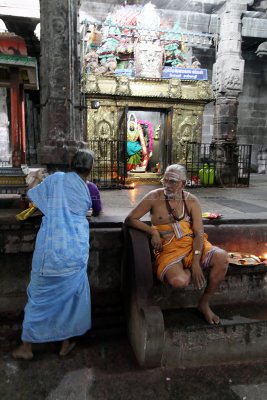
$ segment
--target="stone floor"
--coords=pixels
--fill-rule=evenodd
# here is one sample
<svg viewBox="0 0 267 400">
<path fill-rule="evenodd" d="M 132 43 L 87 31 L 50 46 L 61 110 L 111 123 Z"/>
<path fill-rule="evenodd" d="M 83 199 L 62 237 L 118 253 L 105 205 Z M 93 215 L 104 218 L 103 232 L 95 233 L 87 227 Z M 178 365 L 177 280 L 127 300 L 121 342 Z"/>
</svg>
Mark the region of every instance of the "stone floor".
<svg viewBox="0 0 267 400">
<path fill-rule="evenodd" d="M 267 174 L 251 174 L 250 187 L 222 188 L 215 187 L 207 188 L 190 188 L 186 189 L 199 198 L 201 203 L 203 212 L 209 211 L 223 214 L 223 217 L 227 219 L 267 219 Z M 101 196 L 103 200 L 104 208 L 103 216 L 99 218 L 106 218 L 111 216 L 124 218 L 128 213 L 148 191 L 159 186 L 147 185 L 136 185 L 134 189 L 111 191 L 107 190 L 101 191 Z"/>
<path fill-rule="evenodd" d="M 188 188 L 188 190 L 199 198 L 203 212 L 209 211 L 223 214 L 223 220 L 231 220 L 235 221 L 240 220 L 256 220 L 267 221 L 267 174 L 251 174 L 250 187 L 222 188 L 215 187 L 197 188 Z M 126 216 L 135 205 L 140 201 L 143 196 L 151 190 L 160 186 L 156 185 L 140 185 L 136 184 L 134 189 L 110 190 L 101 190 L 101 196 L 103 204 L 103 211 L 102 215 L 96 218 L 91 218 L 92 222 L 96 221 L 100 223 L 112 222 L 117 223 L 123 222 Z M 0 195 L 0 222 L 7 219 L 13 218 L 17 210 L 17 200 L 18 196 Z"/>
<path fill-rule="evenodd" d="M 119 337 L 92 341 L 81 341 L 69 356 L 64 359 L 58 358 L 56 345 L 38 350 L 33 361 L 16 361 L 11 358 L 10 354 L 12 343 L 0 348 L 0 400 L 148 400 L 265 400 L 267 396 L 267 362 L 252 362 L 244 364 L 238 364 L 180 369 L 161 368 L 142 370 L 137 366 L 130 347 L 125 337 Z"/>
</svg>

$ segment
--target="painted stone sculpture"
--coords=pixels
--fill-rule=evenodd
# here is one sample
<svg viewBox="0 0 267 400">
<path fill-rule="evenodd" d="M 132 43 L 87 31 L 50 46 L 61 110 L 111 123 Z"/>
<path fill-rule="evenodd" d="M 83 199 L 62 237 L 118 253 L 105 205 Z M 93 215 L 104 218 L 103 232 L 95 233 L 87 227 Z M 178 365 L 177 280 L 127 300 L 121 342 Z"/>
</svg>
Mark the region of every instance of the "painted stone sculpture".
<svg viewBox="0 0 267 400">
<path fill-rule="evenodd" d="M 127 157 L 128 155 L 127 164 L 127 170 L 135 172 L 146 172 L 149 160 L 152 154 L 152 140 L 153 134 L 152 127 L 145 121 L 137 120 L 136 116 L 132 113 L 128 116 L 127 127 Z M 145 135 L 142 126 L 142 122 L 148 129 L 148 135 Z"/>
</svg>

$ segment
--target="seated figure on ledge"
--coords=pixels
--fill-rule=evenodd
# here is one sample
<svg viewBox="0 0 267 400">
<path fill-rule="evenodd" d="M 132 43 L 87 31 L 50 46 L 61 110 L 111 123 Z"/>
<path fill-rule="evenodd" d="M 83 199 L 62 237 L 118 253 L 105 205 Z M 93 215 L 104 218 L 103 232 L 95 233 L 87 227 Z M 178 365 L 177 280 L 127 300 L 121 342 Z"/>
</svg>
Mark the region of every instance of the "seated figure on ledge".
<svg viewBox="0 0 267 400">
<path fill-rule="evenodd" d="M 126 225 L 147 233 L 150 237 L 155 259 L 154 264 L 154 270 L 157 277 L 162 283 L 167 283 L 172 287 L 178 289 L 186 288 L 192 282 L 197 289 L 202 290 L 198 305 L 198 309 L 209 324 L 218 324 L 220 320 L 210 307 L 210 299 L 216 292 L 220 284 L 224 280 L 228 267 L 228 253 L 210 243 L 207 236 L 204 232 L 200 203 L 196 196 L 184 190 L 187 178 L 185 169 L 182 165 L 174 164 L 168 166 L 161 181 L 163 188 L 158 188 L 147 193 L 135 208 L 130 212 L 125 221 Z M 140 219 L 150 211 L 151 225 L 147 224 Z M 204 276 L 204 270 L 209 268 L 208 277 Z"/>
<path fill-rule="evenodd" d="M 138 172 L 145 172 L 147 169 L 148 163 L 151 156 L 152 152 L 148 150 L 147 143 L 148 141 L 144 134 L 142 126 L 137 120 L 136 116 L 132 113 L 128 116 L 127 127 L 127 171 Z"/>
</svg>

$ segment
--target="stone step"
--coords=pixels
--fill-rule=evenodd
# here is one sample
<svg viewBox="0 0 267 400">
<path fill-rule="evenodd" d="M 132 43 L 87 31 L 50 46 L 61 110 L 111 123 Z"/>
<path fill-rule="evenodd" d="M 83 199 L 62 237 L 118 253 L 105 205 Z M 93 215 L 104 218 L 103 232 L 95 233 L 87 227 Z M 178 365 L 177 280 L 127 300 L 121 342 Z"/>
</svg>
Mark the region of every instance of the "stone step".
<svg viewBox="0 0 267 400">
<path fill-rule="evenodd" d="M 165 331 L 164 336 L 161 365 L 169 367 L 171 366 L 184 367 L 217 364 L 232 362 L 258 360 L 267 358 L 267 302 L 259 303 L 247 303 L 236 305 L 226 305 L 214 307 L 214 311 L 221 317 L 221 323 L 218 325 L 210 325 L 206 323 L 196 308 L 175 310 L 165 310 L 163 314 Z"/>
<path fill-rule="evenodd" d="M 211 300 L 211 304 L 226 304 L 259 301 L 267 301 L 267 266 L 262 265 L 247 267 L 230 265 L 226 278 L 221 284 L 220 287 Z M 152 288 L 149 294 L 149 302 L 160 307 L 162 309 L 166 309 L 190 307 L 196 306 L 200 297 L 203 292 L 195 289 L 192 283 L 186 289 L 174 289 L 155 280 Z"/>
<path fill-rule="evenodd" d="M 212 307 L 213 311 L 220 316 L 221 320 L 219 325 L 209 325 L 196 308 L 169 310 L 162 311 L 158 306 L 148 306 L 138 310 L 138 304 L 133 300 L 130 310 L 128 326 L 129 339 L 139 365 L 146 368 L 161 367 L 176 367 L 183 368 L 262 360 L 267 360 L 267 302 L 249 302 L 241 304 L 224 305 Z"/>
</svg>

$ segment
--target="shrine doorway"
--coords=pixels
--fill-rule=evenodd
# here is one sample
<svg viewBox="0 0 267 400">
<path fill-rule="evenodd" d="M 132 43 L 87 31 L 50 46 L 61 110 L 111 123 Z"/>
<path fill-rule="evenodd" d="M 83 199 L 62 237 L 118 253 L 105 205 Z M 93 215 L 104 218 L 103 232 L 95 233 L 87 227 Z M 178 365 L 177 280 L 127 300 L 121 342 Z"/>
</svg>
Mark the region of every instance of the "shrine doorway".
<svg viewBox="0 0 267 400">
<path fill-rule="evenodd" d="M 180 83 L 180 97 L 176 98 L 173 89 L 176 80 L 164 80 L 153 81 L 124 79 L 126 77 L 94 77 L 96 85 L 90 89 L 95 92 L 86 95 L 87 113 L 87 135 L 88 145 L 95 153 L 95 162 L 91 179 L 99 185 L 107 187 L 120 187 L 125 184 L 138 183 L 157 183 L 167 166 L 174 162 L 185 163 L 183 145 L 185 141 L 201 142 L 201 125 L 203 110 L 207 100 L 202 98 L 204 92 L 198 88 L 206 88 L 205 84 L 200 85 L 195 82 Z M 131 120 L 141 123 L 145 128 L 147 161 L 144 156 L 144 152 L 140 153 L 139 160 L 128 160 L 132 154 L 127 151 L 128 144 L 127 135 L 131 114 L 134 114 Z M 152 126 L 152 146 L 149 142 L 149 126 Z M 140 142 L 137 151 L 142 150 L 142 143 Z M 133 142 L 138 140 L 133 133 Z M 142 123 L 144 120 L 150 124 Z"/>
<path fill-rule="evenodd" d="M 127 111 L 127 135 L 126 139 L 127 143 L 127 149 L 126 153 L 127 161 L 127 179 L 130 180 L 146 182 L 158 180 L 167 166 L 171 162 L 172 126 L 172 108 L 164 109 L 129 108 Z"/>
</svg>

